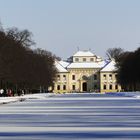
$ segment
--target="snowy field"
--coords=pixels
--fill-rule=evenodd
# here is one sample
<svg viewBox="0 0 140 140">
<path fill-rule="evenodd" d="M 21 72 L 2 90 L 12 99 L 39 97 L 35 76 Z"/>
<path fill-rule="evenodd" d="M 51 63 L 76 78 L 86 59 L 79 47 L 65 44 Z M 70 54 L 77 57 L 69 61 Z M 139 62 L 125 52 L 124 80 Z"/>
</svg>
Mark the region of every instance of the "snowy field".
<svg viewBox="0 0 140 140">
<path fill-rule="evenodd" d="M 4 98 L 0 98 L 0 139 L 3 140 L 91 140 L 95 139 L 100 140 L 140 140 L 140 98 L 139 93 L 135 94 L 126 94 L 125 93 L 112 95 L 112 94 L 103 95 L 95 94 L 72 94 L 56 95 L 44 94 L 28 95 L 14 99 Z M 2 101 L 10 100 L 11 103 L 7 104 L 2 104 Z M 20 102 L 21 99 L 27 99 L 24 101 Z"/>
</svg>

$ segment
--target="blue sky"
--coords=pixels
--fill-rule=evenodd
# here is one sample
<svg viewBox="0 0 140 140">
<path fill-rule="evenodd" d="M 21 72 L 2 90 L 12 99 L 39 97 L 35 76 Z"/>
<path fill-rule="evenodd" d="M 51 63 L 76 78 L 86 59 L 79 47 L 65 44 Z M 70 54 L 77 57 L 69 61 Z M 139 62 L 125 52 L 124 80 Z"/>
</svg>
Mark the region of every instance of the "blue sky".
<svg viewBox="0 0 140 140">
<path fill-rule="evenodd" d="M 96 54 L 104 57 L 105 53 L 108 48 L 119 47 L 126 49 L 124 50 L 132 51 L 140 46 L 140 0 L 0 0 L 0 19 L 4 27 L 4 28 L 11 27 L 17 27 L 20 29 L 27 29 L 33 33 L 33 38 L 37 44 L 36 47 L 42 48 L 47 50 L 65 59 L 77 51 L 77 46 L 82 50 L 86 50 L 90 49 Z"/>
</svg>

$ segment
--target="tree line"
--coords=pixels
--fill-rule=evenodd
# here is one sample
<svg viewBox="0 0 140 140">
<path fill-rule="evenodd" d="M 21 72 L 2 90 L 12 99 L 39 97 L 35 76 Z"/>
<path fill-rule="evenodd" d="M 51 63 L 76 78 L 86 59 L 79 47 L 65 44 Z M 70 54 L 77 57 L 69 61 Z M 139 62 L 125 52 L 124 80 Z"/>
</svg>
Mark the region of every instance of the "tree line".
<svg viewBox="0 0 140 140">
<path fill-rule="evenodd" d="M 117 80 L 119 84 L 120 84 L 125 91 L 140 91 L 140 48 L 137 49 L 137 50 L 130 52 L 122 50 L 124 49 L 118 48 L 111 48 L 107 50 L 107 55 L 109 59 L 114 59 L 116 62 L 117 71 L 116 72 L 118 73 Z"/>
<path fill-rule="evenodd" d="M 0 30 L 0 88 L 10 88 L 17 91 L 17 90 L 21 89 L 32 90 L 37 90 L 41 88 L 42 89 L 47 90 L 49 86 L 52 86 L 55 78 L 55 75 L 57 71 L 54 65 L 55 59 L 57 59 L 57 57 L 50 52 L 42 49 L 36 48 L 38 49 L 31 49 L 31 46 L 35 44 L 35 43 L 32 39 L 32 33 L 27 30 L 20 30 L 16 28 L 3 29 L 1 25 Z"/>
</svg>

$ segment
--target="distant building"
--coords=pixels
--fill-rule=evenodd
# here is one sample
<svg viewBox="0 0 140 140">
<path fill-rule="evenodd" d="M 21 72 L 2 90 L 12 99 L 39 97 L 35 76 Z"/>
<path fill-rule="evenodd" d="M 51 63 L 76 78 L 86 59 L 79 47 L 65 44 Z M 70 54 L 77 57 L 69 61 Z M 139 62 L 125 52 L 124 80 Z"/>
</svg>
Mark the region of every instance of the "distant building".
<svg viewBox="0 0 140 140">
<path fill-rule="evenodd" d="M 116 77 L 117 76 L 115 70 L 115 62 L 113 61 L 109 62 L 102 59 L 101 57 L 97 56 L 90 51 L 77 51 L 73 56 L 68 59 L 68 61 L 56 61 L 55 64 L 58 71 L 58 73 L 54 82 L 54 88 L 53 92 L 57 93 L 74 92 L 112 92 L 121 90 L 121 87 L 117 84 Z"/>
</svg>

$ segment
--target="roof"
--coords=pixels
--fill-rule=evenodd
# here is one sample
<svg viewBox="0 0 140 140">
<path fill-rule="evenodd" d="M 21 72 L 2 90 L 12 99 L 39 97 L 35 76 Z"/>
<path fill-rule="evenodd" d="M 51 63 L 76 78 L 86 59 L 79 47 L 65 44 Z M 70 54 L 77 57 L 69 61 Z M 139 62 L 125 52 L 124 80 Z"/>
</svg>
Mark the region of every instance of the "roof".
<svg viewBox="0 0 140 140">
<path fill-rule="evenodd" d="M 115 65 L 116 65 L 115 61 L 110 61 L 101 71 L 101 72 L 105 72 L 116 71 L 117 69 Z"/>
<path fill-rule="evenodd" d="M 103 62 L 96 62 L 90 63 L 92 62 L 88 63 L 87 62 L 85 63 L 72 63 L 67 67 L 68 69 L 77 68 L 101 68 L 105 66 L 106 65 L 106 61 L 101 61 Z"/>
<path fill-rule="evenodd" d="M 62 61 L 59 61 L 59 64 L 63 66 L 65 68 L 71 63 L 64 61 L 60 60 Z"/>
<path fill-rule="evenodd" d="M 102 59 L 102 57 L 98 56 L 97 57 L 97 58 Z"/>
<path fill-rule="evenodd" d="M 60 61 L 55 61 L 55 65 L 59 73 L 60 72 L 69 72 L 58 62 Z"/>
<path fill-rule="evenodd" d="M 73 56 L 76 57 L 79 56 L 77 57 L 82 56 L 87 57 L 96 56 L 90 51 L 80 51 L 76 52 Z"/>
</svg>

